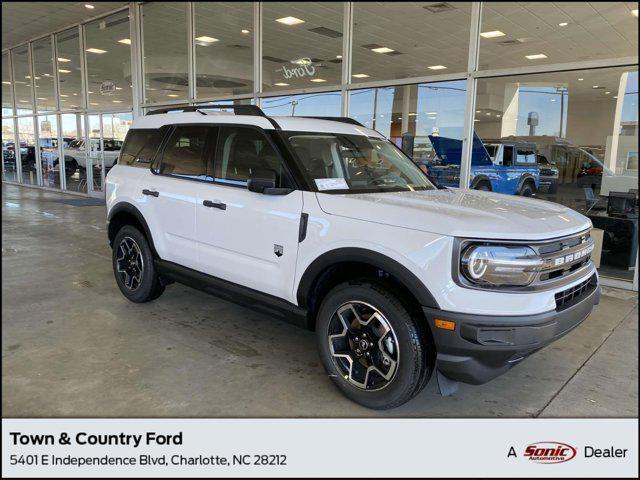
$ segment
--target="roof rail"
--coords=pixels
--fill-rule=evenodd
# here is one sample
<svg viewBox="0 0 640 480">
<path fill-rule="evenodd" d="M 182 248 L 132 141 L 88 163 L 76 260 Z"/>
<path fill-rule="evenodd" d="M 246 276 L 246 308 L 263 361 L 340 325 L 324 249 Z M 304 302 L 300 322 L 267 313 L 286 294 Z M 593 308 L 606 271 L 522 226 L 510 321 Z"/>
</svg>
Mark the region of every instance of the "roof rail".
<svg viewBox="0 0 640 480">
<path fill-rule="evenodd" d="M 356 120 L 352 118 L 348 117 L 339 117 L 319 116 L 303 116 L 300 118 L 306 118 L 324 120 L 335 121 L 354 125 L 366 128 L 366 127 Z"/>
<path fill-rule="evenodd" d="M 172 111 L 193 112 L 199 112 L 204 115 L 207 115 L 203 110 L 218 109 L 232 109 L 235 115 L 246 115 L 267 117 L 266 116 L 263 111 L 258 107 L 254 105 L 200 105 L 196 106 L 187 106 L 163 108 L 158 109 L 147 112 L 147 115 L 164 114 Z"/>
</svg>

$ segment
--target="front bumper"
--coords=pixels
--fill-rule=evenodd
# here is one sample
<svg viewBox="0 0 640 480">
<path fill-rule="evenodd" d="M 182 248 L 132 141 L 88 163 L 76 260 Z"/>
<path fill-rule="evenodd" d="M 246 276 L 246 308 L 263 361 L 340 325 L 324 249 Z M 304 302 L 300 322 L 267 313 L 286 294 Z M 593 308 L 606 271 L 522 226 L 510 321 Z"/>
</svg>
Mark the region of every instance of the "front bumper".
<svg viewBox="0 0 640 480">
<path fill-rule="evenodd" d="M 564 304 L 561 309 L 530 316 L 482 316 L 450 312 L 424 307 L 423 311 L 431 327 L 437 351 L 437 367 L 440 372 L 450 379 L 473 384 L 482 384 L 500 375 L 531 354 L 558 339 L 576 327 L 589 316 L 594 306 L 600 302 L 600 286 L 596 283 L 574 302 Z M 445 330 L 435 327 L 435 319 L 455 321 L 455 330 Z"/>
</svg>

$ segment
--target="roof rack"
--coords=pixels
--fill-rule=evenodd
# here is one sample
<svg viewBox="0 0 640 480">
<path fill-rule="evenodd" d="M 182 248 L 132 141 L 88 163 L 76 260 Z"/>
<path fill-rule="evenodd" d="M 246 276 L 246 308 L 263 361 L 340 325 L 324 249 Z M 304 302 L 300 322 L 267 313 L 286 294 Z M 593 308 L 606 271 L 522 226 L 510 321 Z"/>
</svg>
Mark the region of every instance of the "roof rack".
<svg viewBox="0 0 640 480">
<path fill-rule="evenodd" d="M 187 106 L 163 108 L 150 111 L 145 115 L 165 114 L 172 111 L 193 112 L 198 112 L 206 116 L 206 113 L 202 110 L 219 109 L 232 109 L 235 115 L 246 115 L 267 117 L 266 116 L 263 111 L 258 107 L 254 105 L 200 105 L 198 106 Z"/>
<path fill-rule="evenodd" d="M 352 118 L 348 117 L 339 117 L 319 116 L 302 116 L 302 118 L 306 118 L 324 120 L 335 121 L 354 125 L 366 128 L 366 127 L 356 120 Z"/>
</svg>

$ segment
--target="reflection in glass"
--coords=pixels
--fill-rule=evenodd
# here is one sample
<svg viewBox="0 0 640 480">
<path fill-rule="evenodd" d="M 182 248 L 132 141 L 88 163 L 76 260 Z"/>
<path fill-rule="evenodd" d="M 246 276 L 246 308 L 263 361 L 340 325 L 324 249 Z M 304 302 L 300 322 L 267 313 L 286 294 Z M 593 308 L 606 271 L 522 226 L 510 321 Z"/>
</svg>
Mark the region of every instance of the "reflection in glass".
<svg viewBox="0 0 640 480">
<path fill-rule="evenodd" d="M 397 79 L 446 73 L 463 72 L 467 69 L 471 7 L 471 2 L 443 2 L 439 4 L 425 4 L 417 2 L 354 2 L 353 48 L 352 53 L 353 61 L 351 82 L 355 83 L 368 81 Z"/>
<path fill-rule="evenodd" d="M 632 56 L 638 55 L 638 19 L 627 2 L 483 2 L 479 55 L 480 69 L 489 69 L 562 63 L 575 61 Z"/>
<path fill-rule="evenodd" d="M 253 92 L 253 2 L 212 3 L 206 2 L 195 2 L 195 41 L 196 63 L 196 97 L 203 98 L 224 95 L 237 95 Z"/>
<path fill-rule="evenodd" d="M 53 53 L 51 37 L 48 36 L 32 44 L 32 49 L 34 69 L 33 83 L 35 87 L 36 102 L 37 110 L 41 112 L 44 111 L 51 111 L 56 110 L 56 102 L 54 88 L 53 63 Z"/>
<path fill-rule="evenodd" d="M 18 117 L 18 133 L 20 145 L 20 161 L 22 172 L 22 177 L 21 182 L 24 184 L 37 185 L 36 147 L 35 136 L 34 120 L 32 116 L 27 117 Z"/>
<path fill-rule="evenodd" d="M 28 45 L 23 45 L 12 50 L 12 59 L 14 75 L 14 91 L 17 114 L 26 114 L 33 113 L 33 96 L 31 78 L 31 70 L 29 64 Z"/>
<path fill-rule="evenodd" d="M 13 104 L 12 91 L 11 72 L 9 62 L 9 53 L 3 53 L 2 56 L 2 115 L 13 115 Z"/>
<path fill-rule="evenodd" d="M 478 80 L 475 117 L 476 142 L 471 168 L 470 187 L 520 195 L 532 194 L 538 198 L 560 203 L 588 216 L 602 239 L 599 252 L 601 257 L 600 274 L 632 280 L 637 254 L 638 112 L 637 99 L 638 73 L 620 68 L 609 69 L 553 73 Z M 531 175 L 528 193 L 520 181 L 526 171 Z M 493 173 L 491 181 L 479 181 L 487 173 Z"/>
<path fill-rule="evenodd" d="M 342 56 L 343 2 L 264 2 L 263 7 L 263 91 L 272 91 L 335 85 L 341 84 Z"/>
<path fill-rule="evenodd" d="M 89 110 L 107 109 L 112 110 L 120 108 L 132 108 L 131 75 L 130 30 L 128 12 L 123 11 L 87 24 L 85 28 L 86 45 L 85 45 L 88 81 Z"/>
<path fill-rule="evenodd" d="M 50 188 L 60 188 L 60 171 L 58 159 L 58 128 L 56 115 L 44 115 L 37 117 L 38 121 L 38 129 L 42 178 L 43 186 Z"/>
<path fill-rule="evenodd" d="M 84 146 L 84 116 L 79 113 L 61 114 L 61 126 L 63 141 L 64 168 L 66 179 L 66 190 L 87 193 L 87 183 L 86 160 Z"/>
<path fill-rule="evenodd" d="M 264 98 L 262 99 L 261 108 L 267 115 L 272 116 L 340 116 L 341 108 L 341 96 L 340 92 L 327 92 L 329 93 L 306 94 Z"/>
<path fill-rule="evenodd" d="M 185 2 L 150 2 L 144 4 L 142 10 L 143 34 L 145 100 L 148 103 L 159 103 L 188 98 L 188 34 L 187 11 L 189 5 Z"/>
<path fill-rule="evenodd" d="M 73 28 L 56 35 L 57 49 L 57 58 L 56 62 L 58 70 L 59 80 L 60 106 L 62 110 L 76 109 L 82 107 L 83 103 L 81 75 L 79 33 L 78 28 Z"/>
<path fill-rule="evenodd" d="M 125 138 L 132 122 L 132 113 L 115 113 L 113 114 L 104 114 L 102 119 L 103 125 L 103 147 L 104 149 L 103 156 L 105 168 L 105 175 L 116 163 Z"/>
<path fill-rule="evenodd" d="M 465 81 L 454 81 L 371 89 L 354 90 L 350 94 L 350 116 L 367 127 L 375 129 L 390 139 L 422 168 L 435 163 L 437 156 L 432 144 L 432 138 L 442 136 L 461 141 L 463 133 L 465 100 Z"/>
<path fill-rule="evenodd" d="M 16 162 L 15 143 L 15 136 L 13 119 L 9 118 L 10 119 L 2 119 L 2 142 L 3 164 L 3 180 L 7 181 L 16 182 L 17 180 Z"/>
</svg>

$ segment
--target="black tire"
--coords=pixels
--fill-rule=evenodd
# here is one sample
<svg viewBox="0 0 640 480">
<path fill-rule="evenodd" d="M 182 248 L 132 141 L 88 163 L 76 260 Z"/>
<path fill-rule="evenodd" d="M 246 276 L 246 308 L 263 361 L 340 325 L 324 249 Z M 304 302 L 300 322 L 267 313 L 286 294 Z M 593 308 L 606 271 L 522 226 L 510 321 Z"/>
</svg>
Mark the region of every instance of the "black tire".
<svg viewBox="0 0 640 480">
<path fill-rule="evenodd" d="M 491 187 L 490 186 L 487 182 L 479 182 L 474 188 L 475 190 L 486 191 L 491 191 Z"/>
<path fill-rule="evenodd" d="M 531 197 L 535 195 L 536 191 L 535 184 L 529 181 L 528 181 L 526 182 L 525 182 L 521 189 L 519 193 L 520 196 L 527 197 Z"/>
<path fill-rule="evenodd" d="M 433 370 L 435 354 L 435 350 L 429 336 L 425 330 L 426 326 L 412 316 L 392 290 L 380 284 L 365 279 L 346 282 L 334 287 L 323 300 L 318 312 L 316 326 L 316 336 L 321 360 L 330 378 L 346 397 L 363 406 L 374 409 L 388 409 L 397 407 L 407 402 L 421 391 L 427 383 Z M 351 377 L 353 367 L 345 367 L 353 364 L 335 356 L 336 351 L 335 346 L 330 346 L 332 333 L 335 333 L 337 311 L 353 303 L 372 307 L 380 313 L 390 328 L 390 332 L 371 342 L 371 346 L 385 342 L 392 336 L 392 345 L 397 345 L 394 372 L 386 382 L 382 376 L 374 372 L 363 378 L 365 386 L 355 385 Z M 357 342 L 346 340 L 344 345 L 351 345 L 355 349 Z M 371 384 L 376 381 L 385 383 L 383 386 Z M 345 340 L 348 334 L 345 327 Z M 365 371 L 371 370 L 369 365 Z"/>
<path fill-rule="evenodd" d="M 69 159 L 65 158 L 65 176 L 68 178 L 74 175 L 78 168 L 77 162 L 73 159 L 69 158 Z"/>
<path fill-rule="evenodd" d="M 112 259 L 112 265 L 117 284 L 120 290 L 126 298 L 135 303 L 142 303 L 151 301 L 157 298 L 163 293 L 165 288 L 160 279 L 155 269 L 153 254 L 143 233 L 131 225 L 126 225 L 119 230 L 113 242 Z M 131 259 L 124 252 L 133 251 L 132 255 L 136 260 L 131 263 Z M 128 268 L 134 269 L 134 276 L 130 271 L 124 272 Z M 135 275 L 136 270 L 140 275 Z M 134 277 L 138 277 L 137 282 Z"/>
</svg>

